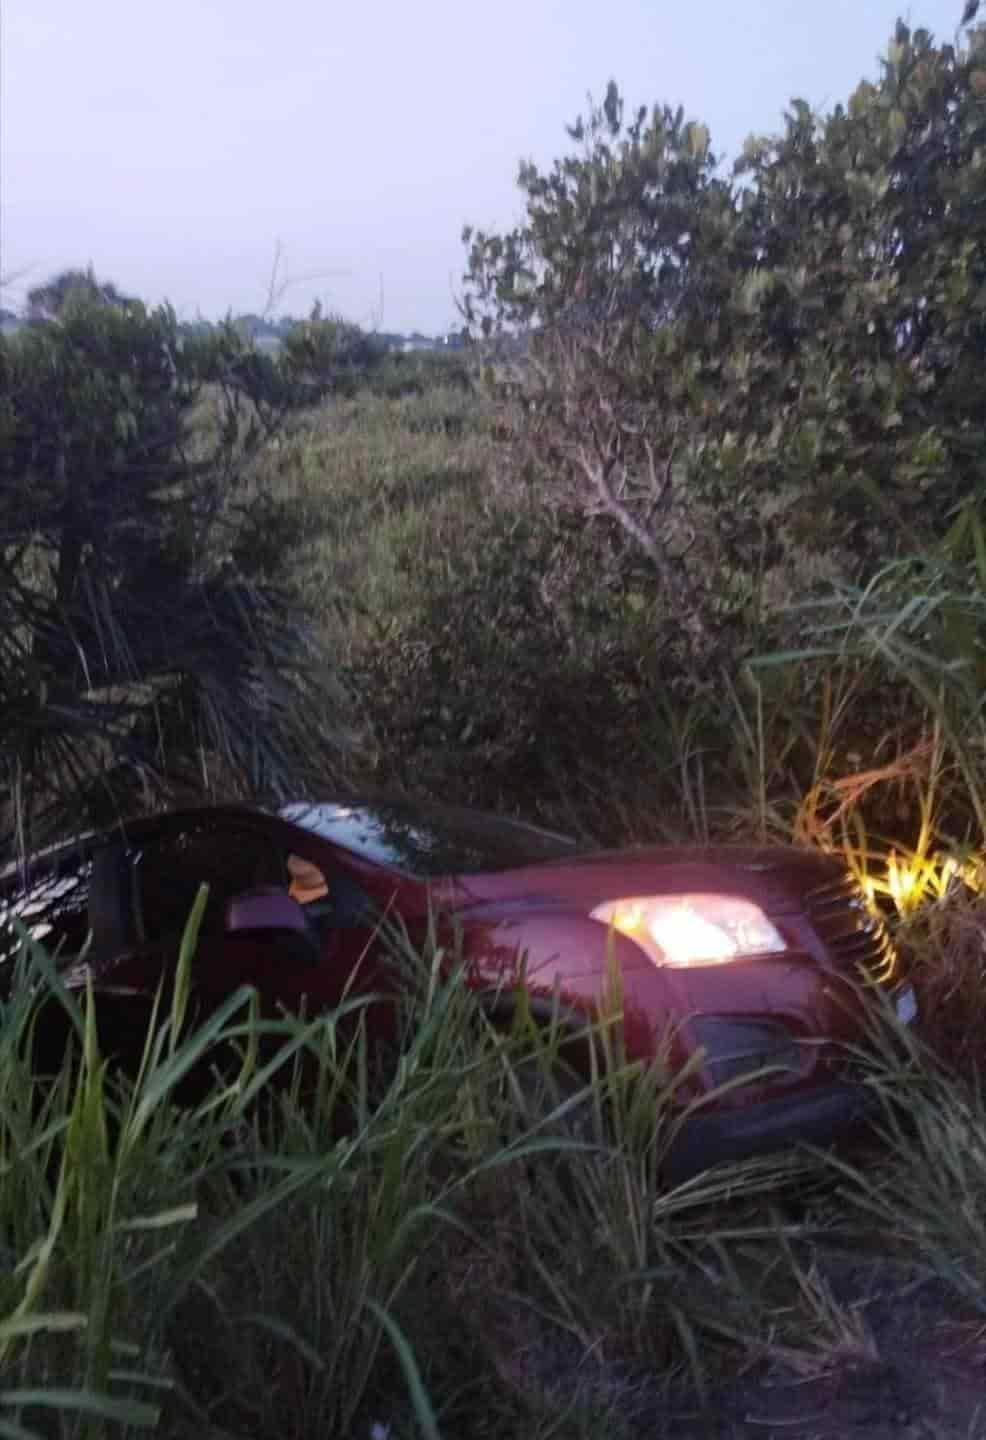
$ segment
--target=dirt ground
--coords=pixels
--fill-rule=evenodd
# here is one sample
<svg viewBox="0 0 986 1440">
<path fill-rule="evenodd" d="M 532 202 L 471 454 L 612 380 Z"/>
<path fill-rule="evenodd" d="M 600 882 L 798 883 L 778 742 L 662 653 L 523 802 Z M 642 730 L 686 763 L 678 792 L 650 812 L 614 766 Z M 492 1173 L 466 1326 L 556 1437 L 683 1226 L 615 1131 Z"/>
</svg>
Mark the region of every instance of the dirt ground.
<svg viewBox="0 0 986 1440">
<path fill-rule="evenodd" d="M 835 1299 L 858 1317 L 863 1342 L 856 1353 L 832 1358 L 831 1367 L 812 1374 L 779 1360 L 766 1364 L 757 1372 L 727 1385 L 710 1398 L 704 1412 L 684 1395 L 651 1417 L 650 1435 L 686 1440 L 852 1440 L 986 1440 L 986 1316 L 961 1311 L 946 1286 L 880 1262 L 842 1261 L 826 1266 L 826 1277 Z M 649 1430 L 642 1414 L 642 1434 Z"/>
<path fill-rule="evenodd" d="M 572 1371 L 573 1355 L 556 1355 L 548 1387 L 561 1401 L 578 1389 L 594 1395 L 643 1440 L 986 1440 L 986 1316 L 960 1310 L 947 1286 L 884 1260 L 842 1259 L 825 1262 L 825 1278 L 834 1300 L 855 1319 L 855 1344 L 836 1354 L 829 1343 L 792 1361 L 774 1357 L 708 1390 L 703 1401 L 689 1384 L 668 1392 L 643 1375 L 617 1374 L 602 1365 L 595 1374 L 584 1360 Z"/>
</svg>

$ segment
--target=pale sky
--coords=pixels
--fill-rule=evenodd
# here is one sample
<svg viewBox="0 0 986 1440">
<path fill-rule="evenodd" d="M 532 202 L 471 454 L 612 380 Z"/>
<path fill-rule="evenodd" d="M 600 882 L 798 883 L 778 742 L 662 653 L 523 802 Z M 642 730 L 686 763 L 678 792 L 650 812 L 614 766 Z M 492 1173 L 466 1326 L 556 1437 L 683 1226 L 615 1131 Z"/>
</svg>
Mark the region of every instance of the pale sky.
<svg viewBox="0 0 986 1440">
<path fill-rule="evenodd" d="M 8 306 L 59 269 L 93 262 L 98 275 L 149 301 L 170 300 L 183 316 L 263 308 L 275 247 L 282 245 L 282 273 L 300 278 L 278 308 L 302 314 L 315 297 L 354 320 L 389 330 L 442 331 L 454 318 L 453 293 L 463 269 L 462 225 L 509 225 L 520 213 L 514 176 L 522 156 L 547 164 L 568 144 L 564 128 L 614 77 L 630 105 L 669 101 L 710 126 L 714 150 L 733 157 L 748 133 L 775 130 L 792 95 L 824 108 L 845 99 L 864 74 L 874 78 L 898 14 L 951 40 L 963 0 L 523 0 L 334 0 L 0 0 L 0 276 L 16 278 L 0 296 Z"/>
</svg>

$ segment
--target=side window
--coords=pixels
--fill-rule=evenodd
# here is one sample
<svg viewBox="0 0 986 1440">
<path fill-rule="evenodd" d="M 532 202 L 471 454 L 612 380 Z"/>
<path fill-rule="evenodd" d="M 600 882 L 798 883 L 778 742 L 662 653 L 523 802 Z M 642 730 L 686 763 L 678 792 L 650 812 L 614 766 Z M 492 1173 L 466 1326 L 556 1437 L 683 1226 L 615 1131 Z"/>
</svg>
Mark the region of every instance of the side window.
<svg viewBox="0 0 986 1440">
<path fill-rule="evenodd" d="M 324 868 L 309 857 L 293 852 L 286 856 L 286 866 L 290 879 L 289 894 L 301 904 L 310 923 L 317 930 L 348 928 L 368 923 L 371 909 L 368 898 L 360 887 L 343 870 Z"/>
<path fill-rule="evenodd" d="M 209 885 L 209 897 L 202 927 L 203 935 L 222 933 L 227 903 L 236 895 L 264 886 L 288 887 L 289 878 L 283 856 L 265 833 L 256 828 L 205 819 L 168 831 L 143 847 L 137 861 L 137 891 L 143 932 L 150 942 L 181 935 L 201 884 Z"/>
</svg>

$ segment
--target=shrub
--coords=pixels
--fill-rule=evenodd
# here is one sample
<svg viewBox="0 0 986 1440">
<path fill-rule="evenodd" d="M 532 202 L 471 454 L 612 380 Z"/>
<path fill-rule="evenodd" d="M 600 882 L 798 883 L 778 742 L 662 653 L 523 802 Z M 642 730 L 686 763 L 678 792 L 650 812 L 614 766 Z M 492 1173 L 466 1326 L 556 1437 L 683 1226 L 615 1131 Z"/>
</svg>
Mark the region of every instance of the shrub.
<svg viewBox="0 0 986 1440">
<path fill-rule="evenodd" d="M 526 211 L 522 225 L 501 235 L 467 231 L 466 309 L 471 321 L 493 343 L 500 335 L 525 337 L 529 360 L 503 370 L 501 390 L 510 430 L 543 489 L 620 528 L 629 547 L 646 558 L 703 664 L 731 658 L 720 631 L 721 614 L 769 599 L 762 583 L 790 554 L 832 564 L 837 577 L 852 581 L 899 550 L 933 545 L 980 506 L 979 459 L 986 445 L 979 377 L 983 347 L 982 123 L 986 98 L 986 29 L 974 30 L 960 49 L 900 23 L 876 84 L 864 82 L 826 117 L 795 99 L 779 135 L 750 139 L 730 178 L 720 167 L 705 126 L 664 105 L 627 114 L 616 86 L 568 131 L 573 147 L 546 172 L 526 163 L 518 176 Z"/>
<path fill-rule="evenodd" d="M 250 541 L 257 516 L 237 487 L 248 456 L 279 422 L 286 396 L 271 367 L 230 331 L 198 341 L 179 335 L 174 313 L 133 302 L 110 303 L 71 288 L 56 318 L 31 325 L 0 344 L 0 554 L 0 783 L 17 811 L 3 815 L 3 830 L 51 829 L 161 793 L 212 763 L 217 784 L 259 789 L 283 786 L 314 752 L 332 706 L 301 615 L 287 604 L 271 559 Z M 332 769 L 331 746 L 322 746 L 315 763 Z"/>
</svg>

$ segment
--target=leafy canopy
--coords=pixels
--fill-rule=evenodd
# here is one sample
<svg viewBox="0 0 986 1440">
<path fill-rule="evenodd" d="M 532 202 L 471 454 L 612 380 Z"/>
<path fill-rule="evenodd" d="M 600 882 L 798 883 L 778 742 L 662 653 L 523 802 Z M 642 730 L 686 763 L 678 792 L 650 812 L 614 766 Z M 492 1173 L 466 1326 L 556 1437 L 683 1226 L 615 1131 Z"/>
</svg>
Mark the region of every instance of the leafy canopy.
<svg viewBox="0 0 986 1440">
<path fill-rule="evenodd" d="M 805 555 L 850 578 L 895 553 L 958 540 L 983 501 L 986 412 L 982 404 L 982 362 L 986 347 L 986 31 L 973 30 L 959 49 L 900 23 L 875 83 L 864 82 L 826 117 L 795 99 L 779 135 L 751 139 L 730 172 L 717 161 L 707 127 L 664 105 L 628 115 L 615 84 L 568 132 L 572 148 L 546 172 L 524 163 L 518 176 L 527 211 L 523 224 L 503 234 L 468 230 L 464 306 L 470 324 L 489 339 L 525 336 L 527 361 L 502 364 L 497 374 L 528 464 L 546 493 L 590 515 L 603 515 L 649 561 L 665 598 L 684 618 L 698 646 L 712 645 L 726 613 L 749 606 L 772 569 Z"/>
</svg>

